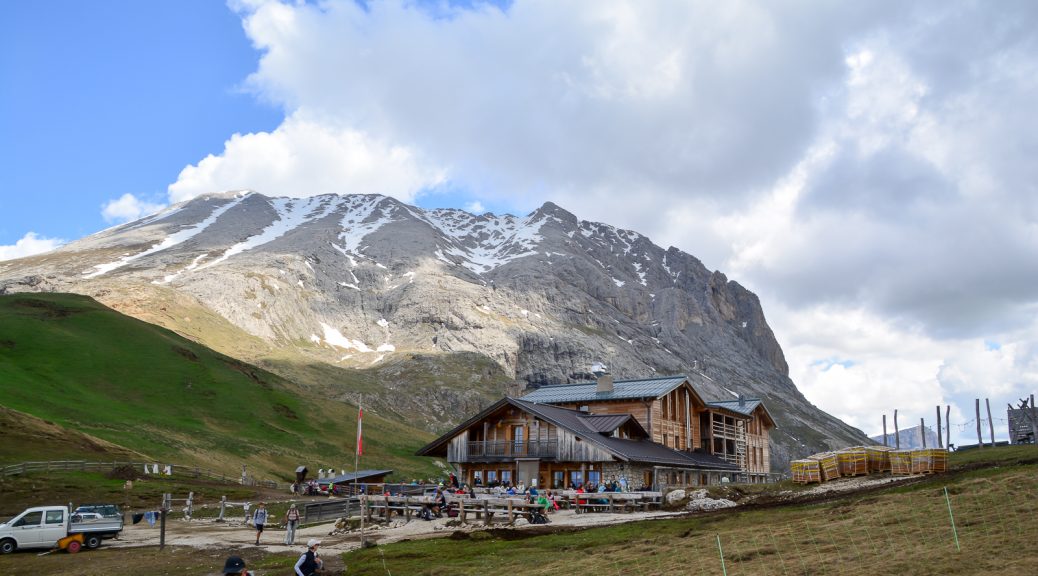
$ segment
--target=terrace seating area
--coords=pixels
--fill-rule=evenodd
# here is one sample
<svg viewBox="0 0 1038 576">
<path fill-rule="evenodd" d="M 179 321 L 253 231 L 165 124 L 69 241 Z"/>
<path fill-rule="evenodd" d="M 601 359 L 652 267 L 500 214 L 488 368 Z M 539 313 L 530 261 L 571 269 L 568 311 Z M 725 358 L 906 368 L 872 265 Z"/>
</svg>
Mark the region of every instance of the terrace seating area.
<svg viewBox="0 0 1038 576">
<path fill-rule="evenodd" d="M 512 524 L 520 517 L 533 522 L 535 511 L 543 511 L 543 505 L 531 501 L 529 496 L 512 496 L 484 493 L 470 494 L 446 494 L 447 508 L 442 514 L 458 518 L 463 524 L 472 520 L 481 521 L 488 526 L 498 520 Z M 661 508 L 662 492 L 619 492 L 581 493 L 571 490 L 554 492 L 553 500 L 561 510 L 571 510 L 578 514 L 592 512 L 625 513 L 641 511 L 646 512 Z M 395 515 L 409 521 L 418 516 L 422 510 L 436 505 L 432 495 L 361 495 L 362 514 L 368 522 L 390 522 Z"/>
</svg>

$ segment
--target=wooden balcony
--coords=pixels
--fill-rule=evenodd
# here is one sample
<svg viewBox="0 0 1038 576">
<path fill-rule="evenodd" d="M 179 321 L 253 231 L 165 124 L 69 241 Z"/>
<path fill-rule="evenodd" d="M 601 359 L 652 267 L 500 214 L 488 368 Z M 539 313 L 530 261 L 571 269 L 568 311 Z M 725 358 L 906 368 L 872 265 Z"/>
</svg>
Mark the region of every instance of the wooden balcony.
<svg viewBox="0 0 1038 576">
<path fill-rule="evenodd" d="M 467 442 L 467 456 L 461 461 L 470 462 L 487 462 L 511 460 L 517 458 L 532 458 L 553 459 L 558 457 L 558 440 L 543 440 L 541 441 L 515 442 L 473 441 Z"/>
</svg>

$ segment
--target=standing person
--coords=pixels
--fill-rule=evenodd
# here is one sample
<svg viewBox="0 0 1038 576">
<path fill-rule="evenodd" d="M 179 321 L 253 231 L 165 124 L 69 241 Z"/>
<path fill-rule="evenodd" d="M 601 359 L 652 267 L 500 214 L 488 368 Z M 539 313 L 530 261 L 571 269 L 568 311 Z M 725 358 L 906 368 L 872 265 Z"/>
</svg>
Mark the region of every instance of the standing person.
<svg viewBox="0 0 1038 576">
<path fill-rule="evenodd" d="M 254 513 L 253 522 L 256 529 L 256 545 L 260 544 L 260 537 L 264 529 L 264 527 L 267 521 L 268 514 L 264 502 L 260 502 L 257 509 Z"/>
<path fill-rule="evenodd" d="M 299 513 L 296 504 L 292 503 L 285 516 L 286 530 L 285 544 L 290 546 L 294 544 L 295 533 L 299 518 Z"/>
<path fill-rule="evenodd" d="M 323 567 L 323 562 L 318 556 L 317 548 L 322 542 L 316 539 L 310 539 L 307 544 L 307 549 L 299 559 L 294 567 L 294 574 L 297 576 L 312 576 L 315 572 Z"/>
</svg>

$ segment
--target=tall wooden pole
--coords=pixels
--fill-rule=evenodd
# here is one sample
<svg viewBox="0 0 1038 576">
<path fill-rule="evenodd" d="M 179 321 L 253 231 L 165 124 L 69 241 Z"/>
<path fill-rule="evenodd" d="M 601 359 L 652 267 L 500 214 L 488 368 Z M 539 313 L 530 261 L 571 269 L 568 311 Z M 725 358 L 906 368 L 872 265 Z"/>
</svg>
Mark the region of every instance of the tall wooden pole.
<svg viewBox="0 0 1038 576">
<path fill-rule="evenodd" d="M 982 449 L 984 446 L 982 438 L 981 424 L 980 401 L 979 398 L 975 400 L 975 410 L 976 428 L 978 439 L 978 448 Z"/>
<path fill-rule="evenodd" d="M 993 420 L 990 407 L 990 401 L 986 397 L 985 401 L 987 412 L 988 419 L 989 423 L 989 429 L 991 444 L 994 448 L 995 445 L 994 428 Z"/>
<path fill-rule="evenodd" d="M 926 443 L 925 428 L 924 419 L 920 417 L 920 435 L 922 448 L 926 449 Z"/>
<path fill-rule="evenodd" d="M 898 410 L 895 409 L 894 414 L 894 421 L 895 435 L 896 449 L 900 451 L 900 444 L 899 431 L 897 419 Z"/>
<path fill-rule="evenodd" d="M 942 439 L 943 434 L 943 430 L 941 416 L 940 405 L 936 406 L 937 430 L 937 438 L 938 448 L 943 448 Z"/>
<path fill-rule="evenodd" d="M 946 448 L 950 449 L 950 405 L 946 405 L 945 419 L 946 431 L 945 444 Z"/>
<path fill-rule="evenodd" d="M 883 444 L 884 446 L 888 446 L 887 423 L 886 419 L 886 415 L 884 414 L 882 418 L 883 420 Z"/>
</svg>

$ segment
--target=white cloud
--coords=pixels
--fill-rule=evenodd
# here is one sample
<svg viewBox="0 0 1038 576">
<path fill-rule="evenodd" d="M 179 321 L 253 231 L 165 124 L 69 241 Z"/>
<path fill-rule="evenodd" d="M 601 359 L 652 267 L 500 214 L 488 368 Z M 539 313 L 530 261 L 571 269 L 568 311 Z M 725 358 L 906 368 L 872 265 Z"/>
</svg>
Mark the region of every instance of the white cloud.
<svg viewBox="0 0 1038 576">
<path fill-rule="evenodd" d="M 473 201 L 468 203 L 464 205 L 464 210 L 474 214 L 481 214 L 485 212 L 485 208 L 483 204 L 479 201 Z"/>
<path fill-rule="evenodd" d="M 232 136 L 225 144 L 223 152 L 217 156 L 211 155 L 194 165 L 184 168 L 175 183 L 169 186 L 170 202 L 180 202 L 204 193 L 240 189 L 253 189 L 271 196 L 303 197 L 331 193 L 374 193 L 392 196 L 404 201 L 412 201 L 421 190 L 443 182 L 447 171 L 425 162 L 412 150 L 404 146 L 387 144 L 357 130 L 338 127 L 307 118 L 305 113 L 299 112 L 289 117 L 274 131 Z"/>
<path fill-rule="evenodd" d="M 132 194 L 127 193 L 116 199 L 110 200 L 103 205 L 102 210 L 102 215 L 107 222 L 124 222 L 138 219 L 142 217 L 155 213 L 166 206 L 160 203 L 153 203 L 141 200 Z"/>
<path fill-rule="evenodd" d="M 50 251 L 64 244 L 65 240 L 54 238 L 48 238 L 40 236 L 34 232 L 28 232 L 13 245 L 0 245 L 0 261 L 11 260 L 30 256 Z"/>
<path fill-rule="evenodd" d="M 649 233 L 657 243 L 680 247 L 757 292 L 789 360 L 792 376 L 811 401 L 870 431 L 884 410 L 928 417 L 938 400 L 972 406 L 972 396 L 1014 395 L 1036 385 L 1038 358 L 1038 187 L 1038 119 L 1032 111 L 1038 94 L 1038 5 L 1033 3 L 901 2 L 794 4 L 767 2 L 513 2 L 506 11 L 478 3 L 470 10 L 443 3 L 333 1 L 288 4 L 245 0 L 233 4 L 262 59 L 247 84 L 258 97 L 285 108 L 288 118 L 272 133 L 234 135 L 221 153 L 186 168 L 169 190 L 171 202 L 216 190 L 249 188 L 273 195 L 303 196 L 327 192 L 380 192 L 408 201 L 444 180 L 488 203 L 526 210 L 550 199 L 580 216 Z"/>
</svg>

